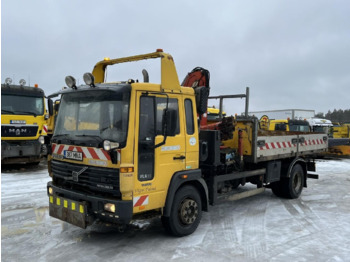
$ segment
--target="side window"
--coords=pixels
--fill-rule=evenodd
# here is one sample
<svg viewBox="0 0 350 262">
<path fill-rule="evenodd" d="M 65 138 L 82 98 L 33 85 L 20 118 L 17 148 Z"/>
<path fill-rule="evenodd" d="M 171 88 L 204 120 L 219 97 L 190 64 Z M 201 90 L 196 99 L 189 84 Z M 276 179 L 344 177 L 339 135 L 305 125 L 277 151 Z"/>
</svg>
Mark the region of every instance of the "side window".
<svg viewBox="0 0 350 262">
<path fill-rule="evenodd" d="M 138 181 L 145 181 L 153 179 L 154 173 L 154 150 L 152 146 L 154 145 L 155 129 L 155 120 L 154 118 L 155 114 L 154 97 L 144 96 L 140 98 L 140 105 L 139 128 L 138 158 L 139 165 L 138 172 Z"/>
<path fill-rule="evenodd" d="M 282 131 L 286 131 L 286 124 L 284 123 L 279 123 L 281 124 L 276 124 L 275 129 L 276 130 Z"/>
<path fill-rule="evenodd" d="M 153 141 L 155 136 L 154 115 L 154 98 L 152 97 L 141 97 L 140 110 L 140 117 L 139 121 L 140 121 L 139 141 Z"/>
<path fill-rule="evenodd" d="M 186 124 L 186 130 L 188 135 L 190 135 L 194 134 L 194 125 L 193 112 L 192 101 L 190 99 L 186 99 L 185 102 L 185 106 Z"/>
<path fill-rule="evenodd" d="M 163 134 L 162 125 L 163 115 L 165 107 L 166 109 L 167 99 L 162 97 L 157 97 L 156 100 L 156 106 L 157 110 L 156 115 L 156 133 L 157 135 L 161 135 Z M 168 108 L 176 110 L 177 114 L 178 118 L 177 116 L 176 130 L 175 134 L 179 134 L 180 133 L 179 120 L 179 113 L 178 100 L 173 98 L 169 98 L 168 101 Z"/>
</svg>

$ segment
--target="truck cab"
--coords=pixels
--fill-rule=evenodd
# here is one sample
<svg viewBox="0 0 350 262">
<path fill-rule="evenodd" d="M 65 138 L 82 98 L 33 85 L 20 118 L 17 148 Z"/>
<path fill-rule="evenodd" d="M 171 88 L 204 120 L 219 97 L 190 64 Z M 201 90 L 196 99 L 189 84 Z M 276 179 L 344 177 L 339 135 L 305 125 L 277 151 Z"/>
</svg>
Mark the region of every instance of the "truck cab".
<svg viewBox="0 0 350 262">
<path fill-rule="evenodd" d="M 310 132 L 311 130 L 309 123 L 305 120 L 292 119 L 286 118 L 288 119 L 270 119 L 268 115 L 264 115 L 260 118 L 259 123 L 259 125 L 262 130 L 277 131 L 298 132 Z"/>
<path fill-rule="evenodd" d="M 330 137 L 331 135 L 331 129 L 333 126 L 332 122 L 330 120 L 319 118 L 313 117 L 306 120 L 309 122 L 312 132 L 316 132 L 328 134 Z"/>
<path fill-rule="evenodd" d="M 222 118 L 226 116 L 226 112 L 224 110 L 220 115 L 220 109 L 216 108 L 214 107 L 216 106 L 211 106 L 213 107 L 208 107 L 207 116 L 207 121 L 210 125 L 210 123 L 214 123 L 222 120 Z"/>
<path fill-rule="evenodd" d="M 291 132 L 289 131 L 296 132 L 310 132 L 310 127 L 308 122 L 304 120 L 295 120 L 285 119 L 281 119 L 279 120 L 270 120 L 268 130 L 284 131 Z"/>
<path fill-rule="evenodd" d="M 20 85 L 13 85 L 11 79 L 7 78 L 6 83 L 1 85 L 1 108 L 2 112 L 1 123 L 1 139 L 2 145 L 1 156 L 2 164 L 23 163 L 27 163 L 38 164 L 46 149 L 44 144 L 47 133 L 47 120 L 49 116 L 46 112 L 45 99 L 45 95 L 43 90 L 37 87 L 30 87 L 25 85 L 25 81 L 21 80 Z"/>
</svg>

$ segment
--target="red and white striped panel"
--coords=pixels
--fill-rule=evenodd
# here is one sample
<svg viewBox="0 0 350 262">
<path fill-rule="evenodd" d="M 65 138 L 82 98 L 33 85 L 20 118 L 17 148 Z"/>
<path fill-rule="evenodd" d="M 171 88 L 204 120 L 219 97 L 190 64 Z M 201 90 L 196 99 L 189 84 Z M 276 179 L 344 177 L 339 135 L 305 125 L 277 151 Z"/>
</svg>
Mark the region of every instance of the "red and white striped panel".
<svg viewBox="0 0 350 262">
<path fill-rule="evenodd" d="M 309 140 L 305 140 L 305 142 L 300 144 L 303 146 L 318 145 L 322 145 L 327 143 L 322 139 L 311 139 Z"/>
<path fill-rule="evenodd" d="M 144 195 L 140 196 L 137 196 L 133 198 L 133 206 L 135 207 L 148 205 L 149 201 L 149 195 Z"/>
<path fill-rule="evenodd" d="M 48 126 L 47 125 L 43 125 L 42 135 L 43 135 L 47 134 L 48 130 Z"/>
<path fill-rule="evenodd" d="M 296 147 L 296 144 L 292 144 L 291 142 L 271 142 L 269 143 L 265 143 L 265 146 L 258 148 L 261 150 L 280 149 L 283 148 L 291 148 Z"/>
<path fill-rule="evenodd" d="M 68 145 L 60 145 L 52 143 L 52 153 L 55 154 L 60 155 L 64 155 L 64 151 L 71 151 L 82 152 L 84 158 L 100 160 L 111 160 L 109 153 L 103 149 L 90 147 L 84 147 Z M 118 152 L 118 162 L 120 159 L 120 155 Z"/>
<path fill-rule="evenodd" d="M 261 150 L 268 150 L 286 148 L 292 148 L 298 146 L 295 144 L 290 143 L 292 142 L 272 142 L 268 143 L 265 143 L 265 146 L 258 148 Z M 305 140 L 305 142 L 304 143 L 300 143 L 301 146 L 305 146 L 320 145 L 326 144 L 326 142 L 321 139 L 311 139 L 309 140 Z"/>
<path fill-rule="evenodd" d="M 326 135 L 320 134 L 314 134 L 309 134 L 296 135 L 278 136 L 264 136 L 258 137 L 257 141 L 265 141 L 265 145 L 257 148 L 257 153 L 256 151 L 257 158 L 266 157 L 274 157 L 278 155 L 286 155 L 295 156 L 297 152 L 307 152 L 309 151 L 318 152 L 324 151 L 328 146 L 327 140 L 323 140 Z M 300 140 L 303 139 L 304 141 L 303 143 L 295 144 L 292 143 L 293 140 Z"/>
</svg>

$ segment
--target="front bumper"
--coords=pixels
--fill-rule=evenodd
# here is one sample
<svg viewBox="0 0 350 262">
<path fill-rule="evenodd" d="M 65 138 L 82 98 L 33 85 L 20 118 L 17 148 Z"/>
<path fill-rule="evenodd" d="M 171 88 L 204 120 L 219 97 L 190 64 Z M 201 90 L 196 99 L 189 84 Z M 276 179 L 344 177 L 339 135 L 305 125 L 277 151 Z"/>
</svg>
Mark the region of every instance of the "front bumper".
<svg viewBox="0 0 350 262">
<path fill-rule="evenodd" d="M 14 163 L 23 162 L 27 163 L 40 161 L 43 151 L 43 145 L 37 140 L 15 141 L 7 141 L 1 140 L 1 160 L 3 164 L 10 163 Z"/>
<path fill-rule="evenodd" d="M 124 201 L 88 195 L 79 192 L 71 191 L 56 186 L 51 182 L 47 183 L 47 191 L 50 186 L 52 189 L 52 194 L 48 193 L 49 197 L 49 214 L 53 217 L 80 227 L 85 228 L 93 223 L 97 219 L 104 222 L 123 225 L 127 224 L 131 221 L 133 210 L 133 205 L 132 201 Z M 111 203 L 114 204 L 116 208 L 114 213 L 105 211 L 103 206 L 107 203 Z"/>
</svg>

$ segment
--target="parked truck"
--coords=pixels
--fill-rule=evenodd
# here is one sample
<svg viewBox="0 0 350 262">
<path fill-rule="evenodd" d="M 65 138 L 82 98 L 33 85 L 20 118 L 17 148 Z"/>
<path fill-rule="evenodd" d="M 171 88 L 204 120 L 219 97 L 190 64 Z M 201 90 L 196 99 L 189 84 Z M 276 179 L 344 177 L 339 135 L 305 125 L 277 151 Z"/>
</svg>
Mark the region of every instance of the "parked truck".
<svg viewBox="0 0 350 262">
<path fill-rule="evenodd" d="M 13 85 L 11 78 L 6 78 L 5 83 L 1 85 L 1 109 L 2 113 L 1 120 L 1 163 L 5 164 L 24 163 L 39 164 L 42 156 L 45 155 L 47 150 L 44 144 L 47 133 L 47 120 L 49 115 L 46 111 L 44 91 L 37 86 L 33 87 L 27 86 L 24 80 L 21 80 L 19 85 Z"/>
<path fill-rule="evenodd" d="M 329 136 L 333 135 L 331 133 L 331 129 L 333 126 L 332 122 L 329 120 L 321 118 L 314 117 L 306 119 L 309 122 L 312 132 L 322 132 L 328 134 Z"/>
<path fill-rule="evenodd" d="M 308 121 L 304 120 L 300 120 L 282 119 L 269 120 L 269 118 L 265 115 L 260 118 L 260 128 L 273 131 L 274 130 L 283 131 L 287 131 L 287 132 L 291 131 L 298 132 L 310 132 L 311 128 Z"/>
<path fill-rule="evenodd" d="M 77 86 L 74 78 L 70 76 L 66 77 L 67 89 L 58 92 L 49 97 L 61 96 L 60 107 L 48 157 L 48 170 L 52 180 L 47 185 L 47 192 L 49 199 L 49 215 L 85 229 L 97 220 L 118 225 L 122 227 L 137 220 L 159 217 L 167 231 L 176 236 L 184 236 L 193 233 L 199 225 L 203 211 L 209 211 L 209 206 L 217 203 L 226 198 L 237 199 L 263 192 L 267 188 L 271 188 L 276 195 L 289 198 L 299 198 L 303 188 L 307 186 L 307 177 L 318 177 L 308 171 L 315 171 L 315 163 L 312 158 L 315 153 L 326 150 L 328 138 L 325 134 L 293 133 L 282 135 L 259 130 L 259 120 L 255 117 L 244 116 L 234 117 L 226 123 L 232 123 L 231 135 L 222 138 L 222 129 L 213 130 L 199 125 L 201 116 L 207 112 L 207 102 L 209 94 L 209 86 L 198 86 L 186 87 L 180 85 L 173 58 L 170 54 L 158 50 L 153 53 L 116 59 L 107 59 L 97 63 L 92 72 L 84 75 L 85 85 Z M 146 59 L 160 59 L 161 69 L 161 83 L 156 84 L 150 83 L 147 71 L 143 70 L 144 80 L 131 79 L 117 82 L 105 83 L 105 71 L 107 67 L 115 64 L 138 61 Z M 257 187 L 238 193 L 233 189 L 238 181 L 241 185 L 252 183 Z"/>
</svg>

